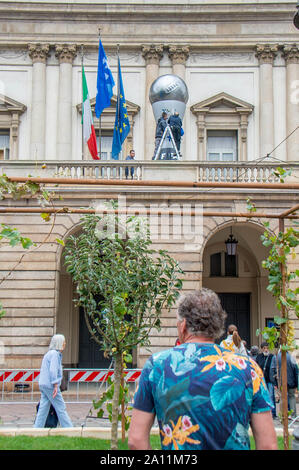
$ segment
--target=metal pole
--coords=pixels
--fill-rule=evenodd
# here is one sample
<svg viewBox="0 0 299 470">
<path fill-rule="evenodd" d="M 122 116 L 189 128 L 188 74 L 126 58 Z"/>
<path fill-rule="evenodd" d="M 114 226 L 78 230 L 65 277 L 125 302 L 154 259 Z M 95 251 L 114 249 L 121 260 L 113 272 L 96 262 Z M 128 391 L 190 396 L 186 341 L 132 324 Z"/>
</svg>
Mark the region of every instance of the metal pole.
<svg viewBox="0 0 299 470">
<path fill-rule="evenodd" d="M 97 211 L 92 208 L 86 208 L 74 209 L 66 207 L 58 208 L 38 208 L 34 207 L 30 208 L 18 207 L 0 207 L 0 213 L 23 213 L 28 214 L 32 213 L 63 214 L 93 214 Z M 184 214 L 179 210 L 174 210 L 169 207 L 169 210 L 161 209 L 130 210 L 115 210 L 103 209 L 102 214 L 121 214 L 134 215 L 137 211 L 139 215 L 181 215 Z M 263 213 L 239 213 L 215 211 L 207 211 L 202 214 L 203 217 L 229 217 L 234 218 L 238 217 L 245 218 L 265 218 L 276 219 L 280 217 L 277 214 Z M 188 211 L 188 215 L 193 216 L 198 215 L 198 211 Z M 295 216 L 289 216 L 284 217 L 288 219 L 299 219 L 299 215 Z"/>
<path fill-rule="evenodd" d="M 82 129 L 81 128 L 82 146 L 82 160 L 84 160 L 84 137 L 83 120 L 83 57 L 84 51 L 83 53 L 84 46 L 85 45 L 81 44 L 81 63 L 82 87 L 82 121 L 81 125 Z"/>
<path fill-rule="evenodd" d="M 99 149 L 98 154 L 100 160 L 101 158 L 101 114 L 99 117 Z M 98 36 L 99 36 L 98 40 L 100 43 L 101 37 L 101 29 L 99 26 L 98 30 L 99 32 Z"/>
<path fill-rule="evenodd" d="M 290 190 L 299 190 L 299 183 L 248 183 L 226 182 L 197 182 L 146 180 L 129 180 L 125 182 L 121 180 L 92 179 L 57 177 L 17 177 L 11 176 L 7 178 L 12 182 L 26 183 L 27 182 L 34 182 L 42 184 L 54 184 L 89 185 L 94 185 L 123 186 L 121 185 L 130 186 L 154 186 L 193 188 L 224 188 L 228 189 L 232 188 L 234 189 L 238 188 L 245 189 L 261 189 L 265 190 L 270 189 L 275 189 L 279 190 L 283 189 Z"/>
</svg>

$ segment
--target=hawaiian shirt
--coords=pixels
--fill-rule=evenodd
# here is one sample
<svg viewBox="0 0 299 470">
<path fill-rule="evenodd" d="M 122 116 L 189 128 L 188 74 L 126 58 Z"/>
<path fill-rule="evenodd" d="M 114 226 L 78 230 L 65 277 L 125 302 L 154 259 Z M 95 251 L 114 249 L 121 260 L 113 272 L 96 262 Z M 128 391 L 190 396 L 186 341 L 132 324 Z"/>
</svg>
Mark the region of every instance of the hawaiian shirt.
<svg viewBox="0 0 299 470">
<path fill-rule="evenodd" d="M 261 369 L 250 357 L 236 354 L 212 343 L 185 343 L 168 350 L 154 354 L 145 364 L 140 379 L 139 386 L 134 398 L 134 408 L 139 410 L 156 414 L 160 430 L 161 445 L 163 450 L 220 450 L 224 449 L 245 450 L 250 450 L 250 442 L 248 432 L 251 414 L 270 411 L 272 406 L 270 398 Z"/>
</svg>

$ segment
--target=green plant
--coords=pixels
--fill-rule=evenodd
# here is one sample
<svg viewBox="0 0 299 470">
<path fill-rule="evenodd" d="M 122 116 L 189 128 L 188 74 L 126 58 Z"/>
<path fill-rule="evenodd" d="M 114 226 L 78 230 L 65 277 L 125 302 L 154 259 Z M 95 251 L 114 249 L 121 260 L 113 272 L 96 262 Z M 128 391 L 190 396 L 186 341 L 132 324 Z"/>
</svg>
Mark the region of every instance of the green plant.
<svg viewBox="0 0 299 470">
<path fill-rule="evenodd" d="M 295 249 L 299 244 L 299 232 L 293 226 L 285 230 L 284 220 L 280 220 L 280 229 L 278 234 L 271 233 L 269 229 L 269 222 L 264 223 L 266 229 L 261 238 L 263 243 L 269 250 L 269 255 L 262 265 L 269 273 L 269 284 L 267 288 L 272 294 L 276 300 L 276 305 L 281 314 L 273 319 L 278 327 L 266 328 L 262 330 L 257 330 L 257 335 L 262 334 L 263 338 L 268 342 L 270 348 L 274 348 L 279 339 L 281 354 L 281 369 L 278 374 L 278 383 L 279 389 L 282 399 L 282 416 L 284 435 L 284 448 L 289 449 L 288 420 L 287 391 L 287 351 L 299 347 L 295 344 L 294 337 L 294 329 L 291 316 L 293 312 L 299 319 L 299 307 L 298 300 L 299 288 L 292 289 L 291 284 L 299 275 L 299 270 L 291 271 L 288 268 L 288 260 L 289 256 L 296 257 Z"/>
<path fill-rule="evenodd" d="M 111 408 L 111 449 L 117 448 L 117 425 L 119 414 L 123 360 L 125 355 L 138 346 L 150 347 L 150 332 L 154 329 L 160 329 L 160 318 L 164 308 L 170 309 L 178 297 L 183 282 L 179 277 L 182 272 L 177 262 L 163 250 L 152 250 L 148 226 L 141 217 L 126 217 L 125 222 L 113 214 L 104 216 L 87 215 L 82 218 L 82 232 L 78 237 L 72 236 L 67 240 L 65 248 L 65 264 L 76 285 L 76 303 L 84 307 L 85 319 L 91 336 L 105 352 L 106 356 L 114 359 L 114 384 Z M 118 231 L 110 230 L 117 225 Z"/>
<path fill-rule="evenodd" d="M 293 326 L 292 319 L 290 315 L 293 311 L 299 319 L 299 305 L 298 300 L 299 288 L 291 288 L 290 283 L 299 277 L 299 270 L 291 271 L 287 269 L 288 256 L 296 257 L 295 250 L 299 243 L 299 231 L 290 226 L 287 230 L 274 234 L 269 231 L 269 222 L 265 222 L 264 225 L 266 229 L 261 238 L 263 245 L 269 248 L 269 255 L 267 259 L 263 261 L 262 266 L 269 271 L 269 283 L 267 289 L 276 298 L 276 306 L 280 312 L 284 309 L 284 316 L 274 316 L 274 321 L 278 327 L 285 326 L 287 341 L 280 346 L 284 350 L 289 350 L 297 347 L 293 337 Z M 257 330 L 257 335 L 262 334 L 263 338 L 269 343 L 270 348 L 274 348 L 281 336 L 279 328 L 273 327 L 267 327 L 262 330 Z M 281 269 L 282 264 L 285 268 L 284 275 Z"/>
</svg>

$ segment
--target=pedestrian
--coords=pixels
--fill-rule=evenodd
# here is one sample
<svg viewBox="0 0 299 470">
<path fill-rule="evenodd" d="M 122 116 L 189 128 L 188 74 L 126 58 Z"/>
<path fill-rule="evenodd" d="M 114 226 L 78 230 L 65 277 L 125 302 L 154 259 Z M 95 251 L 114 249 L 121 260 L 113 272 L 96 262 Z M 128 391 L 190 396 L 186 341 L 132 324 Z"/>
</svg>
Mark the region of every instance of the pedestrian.
<svg viewBox="0 0 299 470">
<path fill-rule="evenodd" d="M 176 146 L 179 153 L 178 157 L 180 155 L 181 135 L 182 121 L 180 117 L 178 112 L 176 111 L 174 114 L 169 117 L 168 123 L 171 129 Z"/>
<path fill-rule="evenodd" d="M 125 160 L 134 160 L 135 156 L 135 150 L 132 149 L 129 154 L 126 158 Z M 130 169 L 130 173 L 132 180 L 134 177 L 134 166 L 131 166 Z M 125 167 L 125 175 L 126 179 L 128 179 L 129 173 L 129 167 Z"/>
<path fill-rule="evenodd" d="M 61 393 L 60 386 L 63 377 L 62 368 L 62 351 L 64 350 L 66 343 L 65 338 L 62 334 L 57 334 L 52 337 L 48 352 L 44 355 L 41 366 L 39 380 L 39 386 L 41 393 L 40 405 L 36 417 L 34 427 L 37 428 L 43 428 L 46 422 L 51 404 L 52 404 L 57 414 L 59 422 L 61 427 L 74 427 L 67 413 L 65 403 Z"/>
<path fill-rule="evenodd" d="M 287 388 L 288 404 L 288 408 L 291 413 L 290 419 L 296 418 L 296 398 L 295 394 L 298 389 L 298 366 L 295 359 L 286 351 L 287 367 Z M 270 379 L 275 388 L 281 387 L 280 370 L 281 372 L 281 351 L 279 351 L 277 357 L 274 354 L 270 366 Z M 278 368 L 276 367 L 278 362 Z"/>
<path fill-rule="evenodd" d="M 261 342 L 261 353 L 257 354 L 256 361 L 258 365 L 259 365 L 263 372 L 266 383 L 272 402 L 273 406 L 272 411 L 272 416 L 274 420 L 277 416 L 276 411 L 275 390 L 270 378 L 270 368 L 272 360 L 274 355 L 269 352 L 269 346 L 267 342 Z"/>
<path fill-rule="evenodd" d="M 211 290 L 204 288 L 200 291 L 188 294 L 180 299 L 177 312 L 177 322 L 178 338 L 181 345 L 153 354 L 143 367 L 138 389 L 135 395 L 129 435 L 129 449 L 150 450 L 150 431 L 156 417 L 159 425 L 162 450 L 250 450 L 250 444 L 248 432 L 250 423 L 257 449 L 277 449 L 277 441 L 271 414 L 271 400 L 260 368 L 251 358 L 234 354 L 214 343 L 223 333 L 226 315 L 222 308 L 219 297 Z"/>
<path fill-rule="evenodd" d="M 239 335 L 237 327 L 232 324 L 228 326 L 227 335 L 226 339 L 221 342 L 220 346 L 224 347 L 224 348 L 239 354 L 246 355 L 247 355 L 247 352 L 245 347 Z"/>
<path fill-rule="evenodd" d="M 250 350 L 250 353 L 249 354 L 252 359 L 256 361 L 256 358 L 259 352 L 259 350 L 258 346 L 254 345 L 253 345 Z"/>
<path fill-rule="evenodd" d="M 154 154 L 152 158 L 154 160 L 159 146 L 163 136 L 165 129 L 166 128 L 168 124 L 167 120 L 168 116 L 167 112 L 163 112 L 161 116 L 158 120 L 156 127 L 155 138 L 155 145 Z"/>
</svg>

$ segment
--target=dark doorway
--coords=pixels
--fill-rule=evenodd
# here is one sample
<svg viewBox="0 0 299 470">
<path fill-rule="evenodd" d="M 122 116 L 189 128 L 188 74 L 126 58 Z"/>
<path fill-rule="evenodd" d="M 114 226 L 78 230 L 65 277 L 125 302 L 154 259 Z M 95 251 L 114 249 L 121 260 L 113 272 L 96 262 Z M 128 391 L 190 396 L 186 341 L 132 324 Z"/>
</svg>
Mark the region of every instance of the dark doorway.
<svg viewBox="0 0 299 470">
<path fill-rule="evenodd" d="M 223 308 L 227 314 L 226 325 L 226 329 L 229 324 L 233 324 L 237 326 L 239 334 L 242 339 L 246 341 L 248 350 L 251 346 L 250 337 L 250 293 L 218 293 Z M 226 331 L 225 334 L 218 342 L 219 344 L 226 336 Z"/>
<path fill-rule="evenodd" d="M 79 359 L 78 368 L 109 368 L 111 360 L 104 357 L 104 352 L 100 348 L 99 344 L 92 339 L 90 335 L 89 331 L 87 327 L 84 315 L 84 311 L 82 307 L 80 307 L 79 312 Z"/>
</svg>

